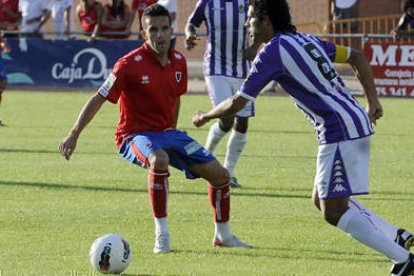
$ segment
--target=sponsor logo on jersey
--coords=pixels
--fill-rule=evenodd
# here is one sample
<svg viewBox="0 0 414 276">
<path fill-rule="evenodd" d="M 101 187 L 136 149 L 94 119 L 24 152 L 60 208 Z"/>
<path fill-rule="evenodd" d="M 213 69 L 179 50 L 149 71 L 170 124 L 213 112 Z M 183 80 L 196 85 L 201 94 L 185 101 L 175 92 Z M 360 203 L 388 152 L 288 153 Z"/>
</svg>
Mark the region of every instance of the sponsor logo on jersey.
<svg viewBox="0 0 414 276">
<path fill-rule="evenodd" d="M 111 73 L 106 79 L 105 81 L 99 89 L 98 91 L 102 96 L 106 97 L 109 93 L 109 92 L 114 84 L 116 80 L 116 76 Z"/>
</svg>

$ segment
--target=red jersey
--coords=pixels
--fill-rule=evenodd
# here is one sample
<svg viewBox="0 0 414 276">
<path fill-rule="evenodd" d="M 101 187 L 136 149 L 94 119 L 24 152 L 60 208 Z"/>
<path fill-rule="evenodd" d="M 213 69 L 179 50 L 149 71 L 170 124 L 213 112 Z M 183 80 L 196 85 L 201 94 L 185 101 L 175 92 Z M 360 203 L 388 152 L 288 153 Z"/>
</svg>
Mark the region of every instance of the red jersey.
<svg viewBox="0 0 414 276">
<path fill-rule="evenodd" d="M 95 2 L 94 6 L 87 10 L 82 10 L 78 12 L 78 16 L 82 27 L 83 32 L 93 32 L 94 28 L 97 23 L 98 13 L 98 7 L 99 3 Z"/>
<path fill-rule="evenodd" d="M 152 49 L 145 43 L 140 47 L 132 51 L 117 61 L 111 73 L 97 92 L 104 96 L 109 102 L 116 103 L 119 101 L 120 109 L 120 116 L 116 132 L 117 147 L 120 147 L 124 139 L 130 135 L 138 132 L 153 131 L 162 131 L 168 129 L 175 129 L 175 116 L 177 101 L 181 95 L 187 92 L 187 67 L 185 57 L 180 53 L 173 49 L 169 49 L 169 62 L 164 68 L 157 59 Z"/>
<path fill-rule="evenodd" d="M 157 0 L 133 0 L 131 7 L 132 7 L 132 10 L 137 11 L 139 23 L 139 29 L 141 32 L 142 28 L 141 19 L 144 11 L 147 7 L 155 3 L 157 3 Z"/>
<path fill-rule="evenodd" d="M 111 22 L 118 21 L 124 21 L 129 14 L 129 8 L 127 4 L 124 4 L 124 15 L 119 15 L 113 16 L 112 12 L 112 5 L 106 3 L 105 8 L 108 12 L 106 18 L 107 20 Z M 127 31 L 128 27 L 128 21 L 125 22 L 127 23 L 123 26 L 118 28 L 114 28 L 107 26 L 102 26 L 101 28 L 101 32 L 123 32 Z M 126 38 L 130 35 L 121 35 L 110 34 L 106 35 L 101 35 L 102 37 L 119 39 L 122 38 Z"/>
<path fill-rule="evenodd" d="M 16 19 L 8 15 L 3 9 L 7 9 L 11 12 L 15 14 L 19 14 L 18 7 L 19 0 L 1 0 L 0 3 L 0 22 L 5 22 L 14 23 L 18 21 L 18 19 Z M 13 30 L 17 30 L 18 28 L 18 26 L 17 26 L 13 28 Z"/>
</svg>

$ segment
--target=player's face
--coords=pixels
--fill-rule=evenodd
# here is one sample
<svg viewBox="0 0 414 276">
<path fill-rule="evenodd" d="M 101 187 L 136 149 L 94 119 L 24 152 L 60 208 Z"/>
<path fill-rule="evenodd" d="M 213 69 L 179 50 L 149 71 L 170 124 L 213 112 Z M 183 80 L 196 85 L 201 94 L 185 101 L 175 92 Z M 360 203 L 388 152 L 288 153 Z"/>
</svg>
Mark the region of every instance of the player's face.
<svg viewBox="0 0 414 276">
<path fill-rule="evenodd" d="M 142 34 L 143 38 L 145 39 L 147 44 L 158 54 L 163 55 L 168 53 L 169 45 L 173 30 L 172 30 L 168 16 L 157 16 L 153 17 L 144 17 L 143 20 L 145 20 L 144 27 Z"/>
<path fill-rule="evenodd" d="M 251 6 L 249 6 L 247 15 L 247 19 L 245 23 L 245 25 L 248 29 L 249 34 L 251 39 L 255 42 L 260 42 L 258 43 L 266 42 L 266 36 L 267 30 L 263 20 L 263 16 L 259 15 L 259 13 Z"/>
</svg>

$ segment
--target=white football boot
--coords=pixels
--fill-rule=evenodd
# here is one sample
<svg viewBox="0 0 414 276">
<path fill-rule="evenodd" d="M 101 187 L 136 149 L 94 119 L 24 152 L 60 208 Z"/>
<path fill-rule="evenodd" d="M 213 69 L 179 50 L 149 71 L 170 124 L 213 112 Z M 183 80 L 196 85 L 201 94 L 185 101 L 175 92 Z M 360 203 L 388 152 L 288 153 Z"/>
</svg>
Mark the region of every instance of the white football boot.
<svg viewBox="0 0 414 276">
<path fill-rule="evenodd" d="M 156 254 L 161 253 L 168 253 L 171 251 L 169 243 L 169 234 L 163 234 L 161 233 L 156 235 L 154 250 L 155 255 Z"/>
</svg>

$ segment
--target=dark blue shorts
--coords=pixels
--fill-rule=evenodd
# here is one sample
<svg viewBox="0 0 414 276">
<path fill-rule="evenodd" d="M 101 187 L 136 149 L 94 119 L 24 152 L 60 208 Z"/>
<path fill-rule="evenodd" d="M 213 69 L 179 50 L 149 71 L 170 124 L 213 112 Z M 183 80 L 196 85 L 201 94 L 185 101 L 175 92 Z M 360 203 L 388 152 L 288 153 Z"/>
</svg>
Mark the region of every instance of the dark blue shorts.
<svg viewBox="0 0 414 276">
<path fill-rule="evenodd" d="M 146 168 L 150 166 L 148 159 L 151 153 L 152 152 L 158 149 L 163 149 L 169 156 L 170 165 L 184 172 L 187 178 L 193 179 L 199 177 L 189 172 L 189 167 L 195 164 L 203 164 L 215 160 L 215 158 L 212 154 L 196 141 L 193 138 L 189 137 L 185 131 L 175 130 L 170 131 L 160 132 L 141 132 L 130 136 L 124 141 L 119 150 L 119 153 L 129 162 L 140 166 Z"/>
</svg>

